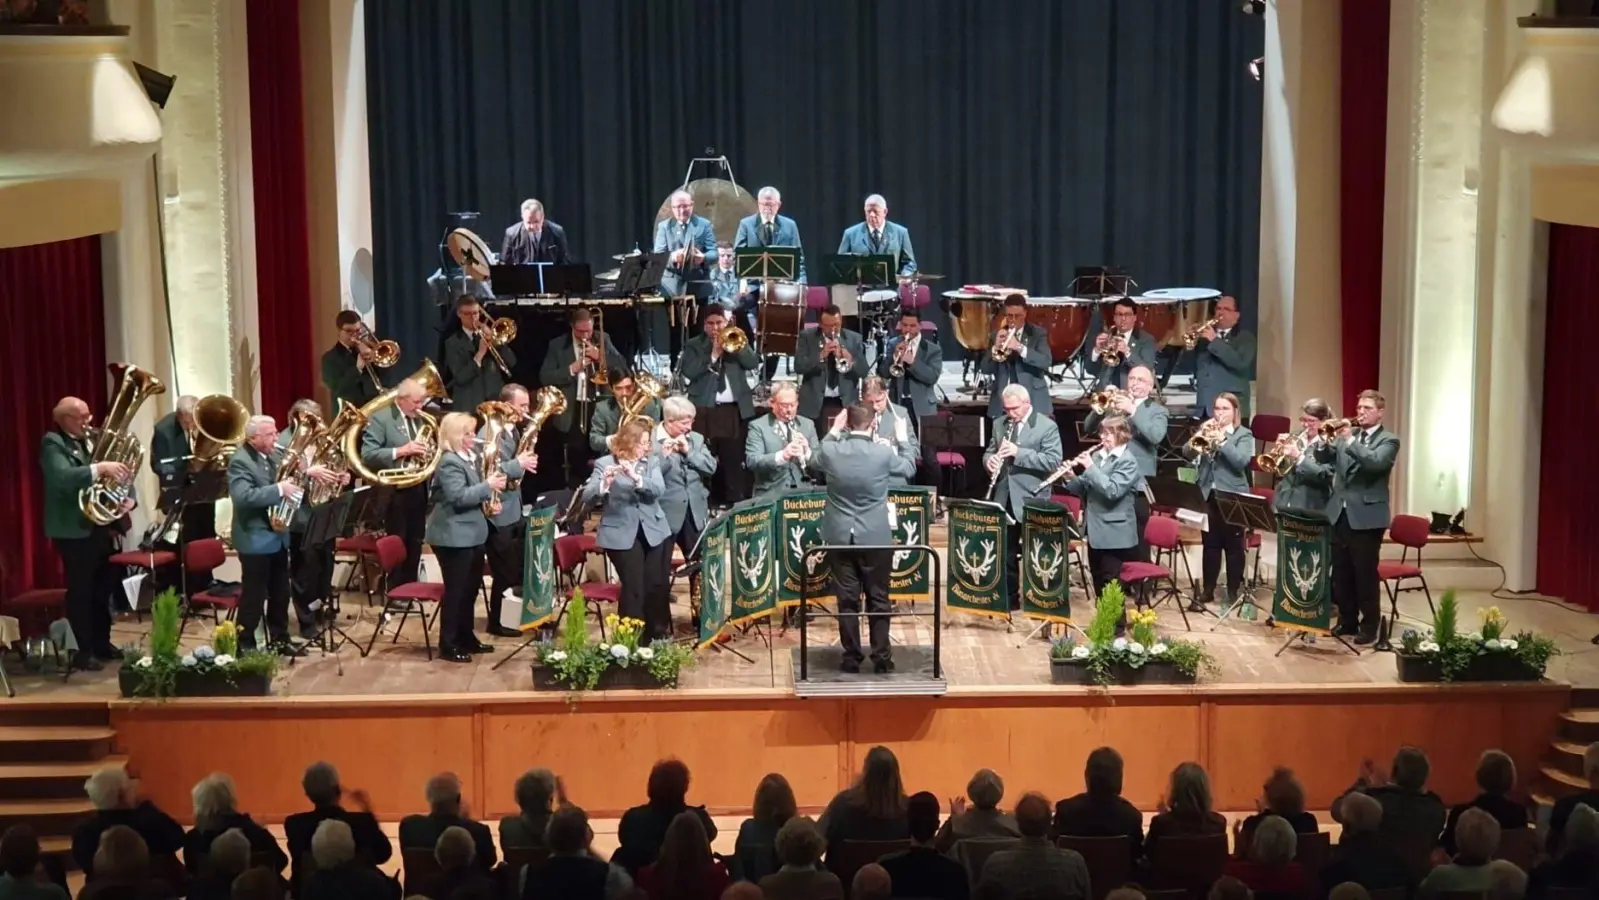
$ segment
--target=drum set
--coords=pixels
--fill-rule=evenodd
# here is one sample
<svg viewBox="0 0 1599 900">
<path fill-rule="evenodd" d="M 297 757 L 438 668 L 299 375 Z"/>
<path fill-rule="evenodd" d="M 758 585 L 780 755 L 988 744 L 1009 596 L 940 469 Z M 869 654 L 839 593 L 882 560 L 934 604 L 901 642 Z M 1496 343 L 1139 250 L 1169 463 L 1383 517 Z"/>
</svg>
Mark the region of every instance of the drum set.
<svg viewBox="0 0 1599 900">
<path fill-rule="evenodd" d="M 1027 299 L 1029 321 L 1045 330 L 1053 361 L 1085 385 L 1086 376 L 1077 364 L 1095 332 L 1096 314 L 1099 322 L 1110 321 L 1114 306 L 1124 295 L 1093 297 L 1029 297 L 1027 290 L 983 283 L 943 292 L 957 341 L 966 352 L 962 374 L 962 391 L 976 395 L 987 393 L 986 379 L 970 380 L 974 364 L 985 358 L 997 329 L 1005 300 L 1013 295 Z M 1138 306 L 1138 328 L 1151 334 L 1165 361 L 1158 378 L 1163 386 L 1184 346 L 1184 335 L 1211 319 L 1220 291 L 1209 288 L 1182 287 L 1153 290 L 1129 297 Z"/>
</svg>

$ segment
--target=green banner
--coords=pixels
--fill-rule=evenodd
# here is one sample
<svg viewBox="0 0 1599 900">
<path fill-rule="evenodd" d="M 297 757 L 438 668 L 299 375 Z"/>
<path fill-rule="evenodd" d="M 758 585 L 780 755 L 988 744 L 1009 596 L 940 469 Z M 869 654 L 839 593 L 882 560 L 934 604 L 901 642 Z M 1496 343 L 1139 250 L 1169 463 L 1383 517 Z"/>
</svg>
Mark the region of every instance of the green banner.
<svg viewBox="0 0 1599 900">
<path fill-rule="evenodd" d="M 1068 511 L 1062 504 L 1040 501 L 1029 501 L 1025 504 L 1021 526 L 1020 602 L 1023 615 L 1029 618 L 1062 623 L 1070 623 L 1070 592 L 1071 552 L 1067 531 Z"/>
<path fill-rule="evenodd" d="M 1330 596 L 1330 527 L 1326 521 L 1279 513 L 1277 537 L 1277 575 L 1272 612 L 1276 626 L 1286 629 L 1325 634 L 1331 631 L 1332 615 Z"/>
<path fill-rule="evenodd" d="M 777 609 L 778 590 L 776 586 L 779 554 L 774 541 L 778 517 L 776 502 L 762 502 L 735 509 L 732 514 L 730 549 L 732 570 L 728 625 L 735 625 L 770 614 Z"/>
<path fill-rule="evenodd" d="M 724 517 L 702 535 L 700 548 L 701 562 L 699 605 L 699 625 L 698 644 L 702 647 L 714 642 L 720 637 L 728 622 L 728 604 L 730 568 L 730 517 Z"/>
<path fill-rule="evenodd" d="M 934 489 L 928 487 L 914 486 L 891 487 L 887 497 L 895 515 L 893 542 L 900 545 L 931 544 L 930 533 L 933 516 Z M 895 600 L 930 600 L 933 561 L 928 553 L 906 550 L 892 553 L 890 580 L 890 599 Z"/>
<path fill-rule="evenodd" d="M 776 555 L 778 564 L 778 604 L 785 607 L 798 605 L 803 591 L 809 602 L 832 601 L 830 566 L 826 552 L 817 551 L 807 554 L 804 548 L 822 545 L 821 525 L 826 496 L 825 491 L 811 491 L 785 495 L 776 501 L 778 509 L 777 533 L 781 539 Z"/>
<path fill-rule="evenodd" d="M 533 510 L 525 523 L 523 576 L 521 590 L 520 612 L 510 626 L 526 631 L 543 625 L 555 616 L 557 585 L 554 551 L 556 506 L 548 506 Z M 502 619 L 511 617 L 513 604 L 502 603 Z"/>
<path fill-rule="evenodd" d="M 945 600 L 947 608 L 953 611 L 1008 619 L 1010 615 L 1004 555 L 1006 551 L 1007 524 L 1004 512 L 996 506 L 975 501 L 951 500 L 948 506 L 948 546 L 950 581 Z"/>
</svg>

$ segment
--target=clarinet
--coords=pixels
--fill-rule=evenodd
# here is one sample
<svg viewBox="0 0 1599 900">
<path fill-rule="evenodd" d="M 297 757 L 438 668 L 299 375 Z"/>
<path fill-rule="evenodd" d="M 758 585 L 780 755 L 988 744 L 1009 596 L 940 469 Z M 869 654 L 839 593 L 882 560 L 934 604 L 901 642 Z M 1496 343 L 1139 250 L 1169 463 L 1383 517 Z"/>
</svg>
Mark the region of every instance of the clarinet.
<svg viewBox="0 0 1599 900">
<path fill-rule="evenodd" d="M 992 501 L 999 481 L 1007 472 L 1013 458 L 1007 457 L 1001 461 L 1001 465 L 993 474 L 984 500 Z M 1013 421 L 1008 424 L 1004 440 L 1014 442 L 1019 424 Z"/>
</svg>

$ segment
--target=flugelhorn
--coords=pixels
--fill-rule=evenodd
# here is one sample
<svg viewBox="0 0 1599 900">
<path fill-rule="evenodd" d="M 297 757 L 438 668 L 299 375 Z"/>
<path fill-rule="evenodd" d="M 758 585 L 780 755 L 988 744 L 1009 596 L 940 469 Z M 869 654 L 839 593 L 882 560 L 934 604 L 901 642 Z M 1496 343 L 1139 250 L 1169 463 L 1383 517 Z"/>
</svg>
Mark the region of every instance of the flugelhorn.
<svg viewBox="0 0 1599 900">
<path fill-rule="evenodd" d="M 1186 350 L 1191 350 L 1195 349 L 1203 331 L 1213 328 L 1219 324 L 1219 318 L 1212 317 L 1200 325 L 1187 331 L 1184 336 L 1183 343 Z"/>
<path fill-rule="evenodd" d="M 1271 472 L 1279 477 L 1286 476 L 1294 467 L 1297 461 L 1287 456 L 1287 447 L 1297 446 L 1302 454 L 1308 445 L 1307 432 L 1302 431 L 1298 434 L 1286 433 L 1281 435 L 1262 453 L 1255 457 L 1255 463 L 1258 469 Z"/>
<path fill-rule="evenodd" d="M 1126 391 L 1113 387 L 1108 387 L 1089 395 L 1089 404 L 1093 413 L 1102 416 L 1114 408 L 1117 402 L 1130 396 Z"/>
<path fill-rule="evenodd" d="M 1006 347 L 1015 332 L 1013 329 L 1007 327 L 997 330 L 990 351 L 991 358 L 996 362 L 1004 362 L 1008 357 L 1010 352 Z"/>
<path fill-rule="evenodd" d="M 1342 418 L 1340 419 L 1330 419 L 1321 423 L 1317 430 L 1317 436 L 1324 440 L 1331 441 L 1337 438 L 1338 432 L 1347 427 L 1354 427 L 1357 423 L 1352 419 Z"/>
<path fill-rule="evenodd" d="M 1215 452 L 1222 442 L 1224 437 L 1220 423 L 1213 418 L 1205 421 L 1188 440 L 1186 445 L 1189 450 L 1198 454 L 1210 454 Z"/>
<path fill-rule="evenodd" d="M 1113 329 L 1108 333 L 1108 338 L 1105 346 L 1100 352 L 1100 360 L 1103 365 L 1113 368 L 1118 367 L 1125 361 L 1128 355 L 1128 350 L 1123 348 L 1127 346 L 1127 336 L 1122 334 L 1119 330 Z"/>
</svg>

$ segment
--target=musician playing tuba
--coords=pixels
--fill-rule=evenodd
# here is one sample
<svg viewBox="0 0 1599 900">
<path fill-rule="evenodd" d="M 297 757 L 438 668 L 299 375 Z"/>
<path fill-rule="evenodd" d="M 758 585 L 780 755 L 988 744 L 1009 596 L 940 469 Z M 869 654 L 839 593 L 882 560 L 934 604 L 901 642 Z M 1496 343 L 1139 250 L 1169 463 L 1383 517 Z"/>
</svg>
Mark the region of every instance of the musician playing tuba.
<svg viewBox="0 0 1599 900">
<path fill-rule="evenodd" d="M 416 581 L 427 513 L 427 484 L 439 462 L 441 451 L 437 435 L 437 421 L 422 409 L 429 396 L 443 396 L 443 388 L 436 369 L 428 362 L 417 372 L 361 408 L 368 420 L 364 429 L 348 438 L 344 446 L 356 473 L 371 482 L 393 488 L 388 507 L 385 531 L 404 540 L 407 554 L 405 561 L 389 575 L 390 586 Z"/>
<path fill-rule="evenodd" d="M 294 479 L 303 491 L 292 501 L 279 501 L 293 511 L 287 524 L 289 534 L 290 596 L 301 637 L 308 641 L 315 640 L 319 632 L 316 613 L 318 603 L 328 603 L 333 594 L 335 536 L 330 535 L 321 543 L 309 544 L 307 539 L 316 485 L 321 485 L 336 496 L 336 491 L 350 482 L 348 469 L 337 470 L 318 455 L 320 450 L 325 456 L 327 444 L 321 440 L 332 424 L 324 424 L 321 407 L 315 400 L 304 398 L 293 403 L 287 419 L 291 426 L 279 435 L 278 448 L 284 455 L 280 463 L 280 475 Z"/>
<path fill-rule="evenodd" d="M 485 444 L 479 449 L 483 459 L 491 461 L 494 469 L 507 477 L 506 489 L 500 492 L 498 507 L 487 510 L 489 531 L 485 547 L 488 565 L 493 578 L 489 604 L 488 630 L 491 635 L 516 638 L 521 632 L 516 628 L 502 624 L 501 617 L 506 590 L 520 588 L 523 578 L 523 551 L 524 507 L 519 489 L 512 489 L 512 483 L 537 470 L 539 461 L 531 449 L 518 453 L 518 446 L 530 412 L 530 397 L 526 388 L 513 382 L 502 389 L 498 403 L 483 404 L 478 410 L 482 424 L 477 436 Z M 492 451 L 486 442 L 495 441 Z M 493 472 L 483 472 L 485 479 Z"/>
</svg>

